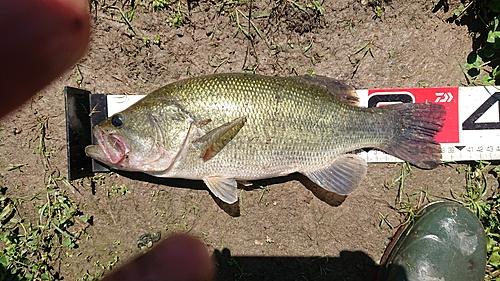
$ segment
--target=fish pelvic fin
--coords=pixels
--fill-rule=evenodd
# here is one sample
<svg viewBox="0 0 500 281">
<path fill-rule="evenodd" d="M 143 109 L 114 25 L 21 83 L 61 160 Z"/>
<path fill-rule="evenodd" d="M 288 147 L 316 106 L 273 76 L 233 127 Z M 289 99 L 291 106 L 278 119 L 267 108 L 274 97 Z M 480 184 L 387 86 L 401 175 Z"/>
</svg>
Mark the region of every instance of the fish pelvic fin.
<svg viewBox="0 0 500 281">
<path fill-rule="evenodd" d="M 233 204 L 238 201 L 237 188 L 237 183 L 235 179 L 222 176 L 209 176 L 202 179 L 212 193 L 218 198 L 224 202 L 228 204 Z"/>
<path fill-rule="evenodd" d="M 212 130 L 193 142 L 192 143 L 196 148 L 200 150 L 201 154 L 200 155 L 204 161 L 208 161 L 220 152 L 237 134 L 244 125 L 246 121 L 246 117 L 239 117 L 230 122 L 228 122 Z"/>
<path fill-rule="evenodd" d="M 395 120 L 397 125 L 392 138 L 388 143 L 377 148 L 423 169 L 435 169 L 441 162 L 441 146 L 434 138 L 437 133 L 441 131 L 446 114 L 447 113 L 443 105 L 430 103 L 424 104 L 412 104 L 406 103 L 404 104 L 391 105 L 392 119 Z"/>
<path fill-rule="evenodd" d="M 346 195 L 350 194 L 359 186 L 366 176 L 367 170 L 367 164 L 365 160 L 354 154 L 343 154 L 330 165 L 315 171 L 303 173 L 306 176 L 312 181 L 324 189 L 328 191 L 336 193 L 340 195 Z"/>
</svg>

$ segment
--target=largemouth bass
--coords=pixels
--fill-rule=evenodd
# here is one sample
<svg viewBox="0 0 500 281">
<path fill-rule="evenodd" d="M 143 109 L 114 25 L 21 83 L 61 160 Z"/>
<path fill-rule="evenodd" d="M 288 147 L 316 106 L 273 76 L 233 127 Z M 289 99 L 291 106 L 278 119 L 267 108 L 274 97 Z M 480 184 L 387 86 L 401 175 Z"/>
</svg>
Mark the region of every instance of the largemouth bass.
<svg viewBox="0 0 500 281">
<path fill-rule="evenodd" d="M 154 91 L 127 109 L 112 116 L 92 129 L 99 144 L 86 147 L 86 154 L 114 169 L 143 172 L 156 176 L 202 180 L 216 197 L 229 204 L 237 202 L 237 183 L 286 175 L 296 172 L 301 173 L 326 190 L 345 195 L 352 193 L 363 180 L 367 171 L 366 161 L 354 154 L 345 154 L 354 150 L 370 147 L 379 149 L 424 169 L 433 169 L 439 164 L 441 157 L 440 145 L 433 138 L 441 129 L 445 114 L 444 106 L 436 104 L 398 104 L 375 108 L 363 108 L 356 106 L 355 91 L 336 80 L 320 76 L 272 77 L 248 74 L 217 74 L 182 80 L 169 84 Z"/>
</svg>

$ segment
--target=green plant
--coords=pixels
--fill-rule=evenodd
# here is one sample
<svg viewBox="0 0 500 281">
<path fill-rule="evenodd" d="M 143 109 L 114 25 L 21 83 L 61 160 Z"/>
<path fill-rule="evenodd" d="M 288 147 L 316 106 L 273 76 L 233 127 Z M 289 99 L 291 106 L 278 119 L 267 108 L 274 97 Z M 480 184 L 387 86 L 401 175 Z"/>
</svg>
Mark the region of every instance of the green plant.
<svg viewBox="0 0 500 281">
<path fill-rule="evenodd" d="M 152 0 L 154 1 L 150 1 L 154 10 L 157 11 L 167 8 L 173 1 L 167 0 Z"/>
<path fill-rule="evenodd" d="M 411 165 L 407 162 L 405 162 L 401 165 L 401 169 L 398 177 L 396 178 L 391 179 L 391 182 L 386 182 L 385 185 L 386 188 L 391 189 L 395 187 L 396 186 L 398 186 L 398 196 L 396 200 L 396 204 L 402 202 L 402 194 L 404 194 L 404 187 L 405 181 L 411 170 Z"/>
<path fill-rule="evenodd" d="M 383 15 L 385 9 L 384 6 L 378 5 L 376 5 L 373 9 L 374 14 L 373 19 L 381 18 Z"/>
<path fill-rule="evenodd" d="M 89 273 L 88 269 L 85 273 L 84 273 L 82 277 L 78 278 L 77 281 L 94 281 L 101 280 L 104 276 L 103 272 L 105 271 L 109 271 L 116 265 L 119 260 L 119 256 L 114 256 L 112 260 L 107 263 L 107 265 L 102 264 L 99 260 L 94 261 L 94 266 L 98 268 L 94 273 L 94 274 Z M 90 261 L 90 257 L 86 257 L 87 261 Z"/>
<path fill-rule="evenodd" d="M 261 19 L 268 18 L 270 14 L 256 14 L 252 13 L 251 3 L 248 3 L 248 13 L 242 11 L 244 2 L 230 0 L 222 3 L 217 6 L 216 10 L 219 15 L 223 15 L 228 14 L 231 21 L 236 25 L 234 35 L 235 36 L 240 32 L 244 34 L 246 38 L 252 42 L 255 40 L 255 37 L 250 30 L 254 30 L 259 38 L 269 47 L 268 41 L 263 32 L 259 29 L 258 24 L 254 21 Z"/>
<path fill-rule="evenodd" d="M 135 12 L 136 6 L 134 6 L 129 9 L 125 11 L 122 8 L 114 6 L 109 7 L 109 8 L 117 10 L 120 14 L 120 17 L 121 19 L 132 33 L 136 34 L 134 28 L 133 30 L 132 21 L 133 21 Z"/>
<path fill-rule="evenodd" d="M 409 192 L 405 191 L 405 182 L 411 171 L 411 166 L 408 162 L 404 162 L 401 166 L 400 172 L 398 177 L 391 179 L 391 182 L 386 182 L 385 185 L 386 188 L 391 189 L 397 186 L 398 190 L 397 196 L 395 202 L 395 208 L 399 213 L 404 215 L 406 219 L 397 226 L 393 226 L 388 219 L 386 215 L 379 213 L 380 220 L 379 225 L 381 228 L 384 224 L 388 225 L 390 229 L 396 228 L 407 223 L 411 222 L 414 218 L 419 208 L 423 206 L 426 203 L 432 201 L 427 191 L 421 190 L 414 192 Z"/>
<path fill-rule="evenodd" d="M 94 281 L 101 280 L 104 276 L 102 272 L 100 271 L 96 271 L 93 275 L 91 274 L 87 271 L 82 277 L 77 279 L 77 281 Z"/>
<path fill-rule="evenodd" d="M 237 280 L 246 280 L 246 278 L 245 276 L 247 275 L 244 271 L 243 269 L 235 258 L 232 257 L 227 260 L 229 266 L 233 266 L 237 268 L 238 272 L 239 273 L 235 274 L 235 278 L 237 278 Z"/>
<path fill-rule="evenodd" d="M 358 69 L 361 62 L 366 56 L 368 53 L 373 58 L 374 58 L 373 49 L 373 39 L 368 40 L 363 46 L 358 49 L 348 57 L 350 62 L 355 68 L 352 75 L 354 76 Z"/>
<path fill-rule="evenodd" d="M 124 185 L 118 186 L 119 185 L 114 185 L 109 189 L 111 190 L 106 190 L 106 194 L 108 197 L 112 197 L 115 195 L 122 195 L 130 194 L 131 192 L 127 186 L 123 184 Z"/>
<path fill-rule="evenodd" d="M 316 0 L 306 1 L 305 5 L 303 5 L 299 2 L 290 0 L 281 1 L 283 0 L 277 0 L 276 3 L 284 2 L 286 4 L 290 4 L 290 5 L 295 7 L 301 11 L 304 12 L 308 13 L 308 9 L 314 11 L 320 15 L 324 15 L 324 9 L 321 5 L 319 1 Z"/>
<path fill-rule="evenodd" d="M 177 8 L 171 18 L 167 20 L 167 21 L 171 27 L 178 28 L 182 26 L 185 22 L 185 20 L 186 20 L 184 15 L 185 13 L 181 6 L 181 1 L 178 1 L 177 6 Z"/>
<path fill-rule="evenodd" d="M 394 227 L 390 222 L 388 219 L 388 214 L 384 215 L 383 214 L 379 212 L 380 221 L 379 223 L 379 227 L 382 227 L 385 223 L 391 230 L 394 229 Z"/>
<path fill-rule="evenodd" d="M 448 21 L 455 21 L 468 24 L 474 36 L 474 49 L 468 56 L 464 66 L 460 65 L 465 76 L 468 85 L 495 85 L 499 83 L 497 81 L 500 77 L 500 58 L 498 57 L 500 53 L 500 32 L 499 28 L 500 22 L 500 0 L 494 0 L 490 1 L 482 0 L 470 0 L 465 3 L 461 4 L 453 11 L 452 16 Z M 443 6 L 448 6 L 447 0 L 438 2 Z"/>
<path fill-rule="evenodd" d="M 261 186 L 259 187 L 263 190 L 262 191 L 260 195 L 259 200 L 258 202 L 261 203 L 265 193 L 269 191 L 268 186 Z M 269 205 L 269 202 L 266 201 L 265 204 L 266 206 Z"/>
<path fill-rule="evenodd" d="M 181 27 L 186 21 L 186 16 L 185 18 L 186 11 L 181 7 L 182 1 L 178 0 L 154 0 L 149 2 L 152 6 L 155 11 L 159 11 L 166 10 L 172 13 L 169 19 L 167 19 L 168 24 L 172 27 L 177 28 Z M 158 40 L 154 40 L 153 43 L 159 45 L 160 41 L 159 40 L 159 36 L 156 36 Z M 175 3 L 177 6 L 175 7 Z"/>
<path fill-rule="evenodd" d="M 320 15 L 324 15 L 324 9 L 319 2 L 320 1 L 315 0 L 311 0 L 312 3 L 314 7 Z"/>
<path fill-rule="evenodd" d="M 152 44 L 159 46 L 161 45 L 161 37 L 160 35 L 156 35 L 152 42 Z"/>
<path fill-rule="evenodd" d="M 49 176 L 46 186 L 42 192 L 35 194 L 28 200 L 21 198 L 13 199 L 6 196 L 6 189 L 1 187 L 0 208 L 0 280 L 16 280 L 20 281 L 29 280 L 57 280 L 61 278 L 54 266 L 60 254 L 75 248 L 80 235 L 84 232 L 84 228 L 88 225 L 85 218 L 78 209 L 76 203 L 67 197 L 64 192 L 58 186 L 62 179 Z M 21 209 L 26 210 L 30 205 L 35 207 L 33 211 L 36 211 L 38 215 L 36 219 L 24 216 L 18 211 Z"/>
<path fill-rule="evenodd" d="M 265 37 L 253 20 L 253 19 L 264 18 L 269 16 L 267 14 L 257 15 L 250 14 L 246 16 L 239 8 L 235 7 L 233 11 L 229 12 L 230 17 L 236 26 L 234 33 L 234 37 L 241 31 L 251 42 L 255 39 L 249 30 L 242 23 L 240 16 L 244 18 L 248 24 L 267 45 L 267 41 Z"/>
<path fill-rule="evenodd" d="M 466 184 L 465 191 L 458 196 L 453 196 L 465 206 L 475 213 L 482 223 L 485 230 L 487 241 L 487 270 L 485 280 L 499 280 L 500 272 L 500 222 L 499 218 L 500 210 L 500 197 L 498 193 L 489 194 L 490 190 L 486 176 L 489 173 L 494 175 L 498 181 L 500 174 L 500 165 L 492 168 L 489 162 L 479 161 L 474 165 L 458 169 L 458 172 L 465 174 L 466 180 Z"/>
</svg>

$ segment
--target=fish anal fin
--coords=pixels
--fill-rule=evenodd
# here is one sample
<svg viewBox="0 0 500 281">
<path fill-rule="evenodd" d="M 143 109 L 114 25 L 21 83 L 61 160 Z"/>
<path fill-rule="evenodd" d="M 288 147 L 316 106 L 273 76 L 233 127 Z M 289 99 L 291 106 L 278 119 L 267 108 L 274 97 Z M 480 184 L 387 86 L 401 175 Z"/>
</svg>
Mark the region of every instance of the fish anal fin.
<svg viewBox="0 0 500 281">
<path fill-rule="evenodd" d="M 328 77 L 324 76 L 316 75 L 301 75 L 303 76 L 298 76 L 298 78 L 309 83 L 326 88 L 330 93 L 341 101 L 352 105 L 359 106 L 359 98 L 356 92 L 355 88 L 347 84 L 343 81 Z"/>
<path fill-rule="evenodd" d="M 212 193 L 218 198 L 224 202 L 230 204 L 236 203 L 238 199 L 237 190 L 237 184 L 236 179 L 222 176 L 209 176 L 202 179 Z"/>
<path fill-rule="evenodd" d="M 193 142 L 193 144 L 196 148 L 200 150 L 200 155 L 204 161 L 208 161 L 220 152 L 237 134 L 244 125 L 246 121 L 246 117 L 239 117 L 230 122 L 224 124 L 210 131 Z"/>
<path fill-rule="evenodd" d="M 344 154 L 335 160 L 331 165 L 315 171 L 303 173 L 306 176 L 312 181 L 324 189 L 341 195 L 347 195 L 351 193 L 359 186 L 366 176 L 367 170 L 367 164 L 365 160 L 354 154 Z"/>
</svg>

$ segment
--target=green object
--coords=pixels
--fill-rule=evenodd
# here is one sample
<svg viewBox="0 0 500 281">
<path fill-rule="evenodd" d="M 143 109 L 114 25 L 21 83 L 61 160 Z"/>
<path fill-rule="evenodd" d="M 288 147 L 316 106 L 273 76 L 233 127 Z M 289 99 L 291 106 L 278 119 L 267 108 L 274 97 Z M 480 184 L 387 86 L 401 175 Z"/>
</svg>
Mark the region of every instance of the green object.
<svg viewBox="0 0 500 281">
<path fill-rule="evenodd" d="M 420 210 L 412 223 L 408 224 L 400 229 L 387 249 L 382 259 L 379 274 L 379 281 L 446 281 L 450 280 L 457 281 L 467 281 L 484 280 L 486 261 L 486 239 L 482 224 L 472 212 L 462 205 L 449 201 L 438 201 L 429 204 Z"/>
</svg>

